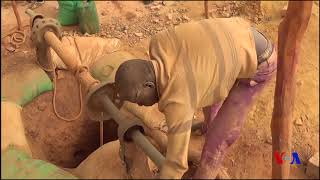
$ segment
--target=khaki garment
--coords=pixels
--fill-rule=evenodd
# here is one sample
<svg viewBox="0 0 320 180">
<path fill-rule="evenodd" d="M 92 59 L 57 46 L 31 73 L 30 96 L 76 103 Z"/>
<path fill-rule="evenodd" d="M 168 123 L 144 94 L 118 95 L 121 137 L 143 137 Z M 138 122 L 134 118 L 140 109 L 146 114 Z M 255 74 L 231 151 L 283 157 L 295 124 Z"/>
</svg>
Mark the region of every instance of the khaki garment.
<svg viewBox="0 0 320 180">
<path fill-rule="evenodd" d="M 255 74 L 257 67 L 257 60 L 253 36 L 250 30 L 250 24 L 239 18 L 219 18 L 187 23 L 175 27 L 159 33 L 151 40 L 149 50 L 150 57 L 155 69 L 160 100 L 159 101 L 159 110 L 165 114 L 168 128 L 168 144 L 165 163 L 161 169 L 160 178 L 181 178 L 184 172 L 188 169 L 187 156 L 193 116 L 196 109 L 210 105 L 224 100 L 235 82 L 237 78 L 250 78 Z"/>
</svg>

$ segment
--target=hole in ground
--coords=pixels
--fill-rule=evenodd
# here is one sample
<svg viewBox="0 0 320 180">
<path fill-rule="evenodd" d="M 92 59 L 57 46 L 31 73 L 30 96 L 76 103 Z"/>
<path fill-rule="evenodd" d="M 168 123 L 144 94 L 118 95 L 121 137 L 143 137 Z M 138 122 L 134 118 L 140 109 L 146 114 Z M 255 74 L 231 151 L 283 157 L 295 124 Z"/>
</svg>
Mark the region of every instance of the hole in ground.
<svg viewBox="0 0 320 180">
<path fill-rule="evenodd" d="M 60 119 L 54 114 L 52 104 L 52 91 L 41 94 L 23 108 L 22 113 L 22 117 L 27 138 L 34 157 L 50 162 L 60 167 L 67 168 L 75 168 L 88 156 L 99 147 L 99 122 L 90 120 L 87 116 L 86 108 L 84 107 L 82 116 L 78 119 L 71 122 L 67 122 Z M 60 78 L 57 85 L 56 104 L 58 113 L 67 118 L 74 117 L 79 111 L 80 105 L 78 84 L 74 77 L 68 72 L 63 71 L 59 72 Z M 117 124 L 112 120 L 104 122 L 104 143 L 106 143 L 117 139 Z"/>
</svg>

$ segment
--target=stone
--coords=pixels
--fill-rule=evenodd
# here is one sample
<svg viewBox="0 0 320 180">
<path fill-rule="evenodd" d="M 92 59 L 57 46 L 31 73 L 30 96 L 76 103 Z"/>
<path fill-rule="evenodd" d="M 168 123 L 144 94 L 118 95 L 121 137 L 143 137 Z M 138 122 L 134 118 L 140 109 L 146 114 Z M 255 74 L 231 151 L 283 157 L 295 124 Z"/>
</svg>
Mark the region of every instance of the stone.
<svg viewBox="0 0 320 180">
<path fill-rule="evenodd" d="M 153 19 L 152 22 L 157 23 L 159 22 L 159 19 Z"/>
<path fill-rule="evenodd" d="M 150 14 L 155 17 L 160 17 L 161 13 L 157 11 L 153 12 Z"/>
<path fill-rule="evenodd" d="M 137 14 L 133 12 L 127 12 L 125 15 L 126 19 L 128 20 L 132 20 L 137 17 Z"/>
<path fill-rule="evenodd" d="M 232 15 L 228 12 L 223 12 L 222 14 L 223 16 L 228 18 L 229 17 Z"/>
<path fill-rule="evenodd" d="M 42 102 L 38 104 L 38 110 L 43 111 L 45 110 L 47 105 L 45 104 L 47 103 Z"/>
<path fill-rule="evenodd" d="M 170 6 L 175 5 L 176 2 L 174 1 L 162 1 L 162 4 L 166 6 Z"/>
<path fill-rule="evenodd" d="M 10 52 L 14 52 L 16 50 L 13 46 L 9 45 L 10 46 L 6 46 L 6 49 Z"/>
<path fill-rule="evenodd" d="M 303 124 L 301 116 L 300 118 L 297 118 L 294 123 L 296 124 L 294 125 L 301 126 Z"/>
<path fill-rule="evenodd" d="M 183 20 L 190 21 L 190 18 L 188 16 L 184 15 L 182 17 Z"/>
<path fill-rule="evenodd" d="M 162 5 L 157 5 L 155 6 L 151 6 L 150 9 L 153 10 L 160 10 L 161 6 Z"/>
<path fill-rule="evenodd" d="M 101 32 L 101 36 L 107 36 L 106 32 Z"/>
<path fill-rule="evenodd" d="M 316 153 L 309 159 L 306 170 L 306 173 L 309 177 L 319 179 L 319 152 Z"/>
<path fill-rule="evenodd" d="M 102 12 L 101 15 L 104 16 L 107 14 L 104 12 Z"/>
<path fill-rule="evenodd" d="M 271 137 L 267 137 L 265 140 L 265 143 L 272 145 L 272 138 Z"/>
<path fill-rule="evenodd" d="M 167 13 L 167 16 L 168 20 L 172 20 L 173 16 L 170 12 L 168 15 Z"/>
<path fill-rule="evenodd" d="M 139 33 L 141 32 L 137 33 L 133 33 L 138 37 L 142 37 L 143 35 L 143 33 Z"/>
<path fill-rule="evenodd" d="M 174 25 L 178 25 L 180 23 L 177 21 L 172 24 Z"/>
</svg>

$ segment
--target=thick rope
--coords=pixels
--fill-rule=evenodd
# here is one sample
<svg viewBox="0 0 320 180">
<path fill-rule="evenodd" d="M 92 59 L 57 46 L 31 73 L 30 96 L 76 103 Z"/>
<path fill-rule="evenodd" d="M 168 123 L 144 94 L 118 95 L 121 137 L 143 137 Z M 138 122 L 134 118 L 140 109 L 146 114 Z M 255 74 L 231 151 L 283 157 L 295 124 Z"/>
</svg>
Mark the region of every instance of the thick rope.
<svg viewBox="0 0 320 180">
<path fill-rule="evenodd" d="M 50 61 L 53 68 L 51 69 L 43 67 L 37 60 L 36 62 L 40 67 L 42 69 L 45 71 L 49 72 L 53 72 L 53 97 L 52 102 L 55 115 L 60 119 L 65 121 L 70 122 L 75 120 L 79 118 L 82 113 L 83 100 L 82 95 L 82 90 L 80 82 L 78 81 L 79 86 L 79 90 L 80 106 L 80 110 L 79 112 L 75 117 L 71 118 L 67 118 L 60 115 L 57 110 L 56 106 L 56 102 L 57 86 L 57 79 L 55 69 L 56 71 L 56 66 L 50 58 Z M 77 71 L 76 74 L 77 77 L 79 72 L 79 71 Z M 78 53 L 80 53 L 78 49 L 77 47 Z M 51 59 L 51 56 L 50 57 Z"/>
<path fill-rule="evenodd" d="M 80 82 L 78 81 L 79 86 L 79 90 L 80 106 L 80 110 L 79 112 L 75 117 L 71 118 L 67 118 L 62 116 L 57 112 L 56 105 L 56 91 L 57 88 L 56 75 L 54 71 L 53 76 L 53 82 L 54 86 L 53 99 L 51 100 L 53 100 L 52 104 L 53 102 L 53 107 L 55 115 L 62 120 L 69 122 L 73 121 L 77 119 L 81 116 L 83 107 L 83 106 L 82 90 L 81 90 L 82 88 Z"/>
<path fill-rule="evenodd" d="M 80 110 L 79 112 L 75 117 L 71 118 L 62 117 L 57 111 L 56 108 L 56 90 L 57 88 L 56 75 L 54 71 L 53 75 L 54 92 L 53 93 L 53 106 L 54 112 L 58 118 L 59 117 L 62 120 L 69 122 L 73 121 L 77 119 L 81 116 L 83 110 L 83 106 L 82 89 L 81 84 L 78 79 L 79 89 L 80 106 Z M 80 59 L 82 62 L 82 58 L 79 49 L 75 40 L 74 38 L 74 41 L 76 45 L 77 51 L 79 54 Z M 51 59 L 51 61 L 51 62 L 54 67 L 54 69 L 55 71 L 56 67 L 53 62 Z M 79 71 L 78 69 L 75 76 L 78 77 Z"/>
</svg>

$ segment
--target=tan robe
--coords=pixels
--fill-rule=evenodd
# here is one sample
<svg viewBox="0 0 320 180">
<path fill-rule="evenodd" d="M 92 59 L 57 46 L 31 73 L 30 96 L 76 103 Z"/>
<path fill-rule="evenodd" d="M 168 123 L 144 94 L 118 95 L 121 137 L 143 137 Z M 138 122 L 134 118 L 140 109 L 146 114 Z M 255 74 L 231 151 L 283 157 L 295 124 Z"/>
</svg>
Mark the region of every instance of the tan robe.
<svg viewBox="0 0 320 180">
<path fill-rule="evenodd" d="M 222 101 L 227 97 L 229 92 L 237 78 L 250 78 L 255 74 L 257 67 L 257 60 L 253 36 L 249 28 L 250 24 L 239 18 L 222 18 L 205 20 L 183 24 L 159 33 L 151 40 L 149 50 L 150 58 L 155 70 L 158 90 L 160 99 L 159 104 L 159 110 L 165 114 L 168 128 L 168 143 L 165 164 L 161 167 L 160 178 L 181 178 L 183 174 L 188 168 L 187 155 L 193 116 L 196 109 L 210 105 Z"/>
</svg>

